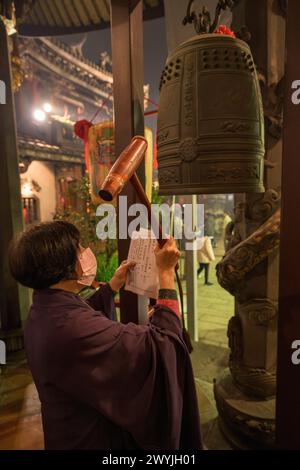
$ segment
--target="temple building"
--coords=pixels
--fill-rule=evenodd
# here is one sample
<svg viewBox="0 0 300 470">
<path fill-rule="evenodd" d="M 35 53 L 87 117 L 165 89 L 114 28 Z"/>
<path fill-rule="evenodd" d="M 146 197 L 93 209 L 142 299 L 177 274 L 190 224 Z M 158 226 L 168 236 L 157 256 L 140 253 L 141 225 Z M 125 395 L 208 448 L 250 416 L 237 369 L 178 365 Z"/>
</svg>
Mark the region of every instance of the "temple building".
<svg viewBox="0 0 300 470">
<path fill-rule="evenodd" d="M 28 73 L 16 94 L 16 108 L 21 179 L 21 188 L 25 221 L 27 223 L 52 219 L 57 209 L 64 208 L 79 210 L 81 202 L 73 190 L 73 198 L 68 190 L 84 173 L 83 141 L 75 136 L 73 129 L 75 122 L 87 116 L 91 117 L 97 113 L 97 121 L 112 119 L 112 72 L 107 62 L 99 65 L 92 63 L 81 54 L 82 44 L 72 47 L 53 38 L 20 38 L 18 44 L 19 55 L 22 66 Z"/>
</svg>

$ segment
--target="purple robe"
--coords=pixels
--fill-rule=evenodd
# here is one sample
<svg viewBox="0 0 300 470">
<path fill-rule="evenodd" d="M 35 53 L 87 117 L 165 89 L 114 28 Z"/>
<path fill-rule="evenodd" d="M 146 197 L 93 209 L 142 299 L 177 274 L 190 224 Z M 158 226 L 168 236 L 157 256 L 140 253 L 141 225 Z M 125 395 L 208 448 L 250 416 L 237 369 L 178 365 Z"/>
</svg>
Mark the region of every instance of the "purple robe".
<svg viewBox="0 0 300 470">
<path fill-rule="evenodd" d="M 182 338 L 181 322 L 173 311 L 163 306 L 157 306 L 148 326 L 115 322 L 115 309 L 112 291 L 108 285 L 104 285 L 87 301 L 72 293 L 55 289 L 42 289 L 34 292 L 33 301 L 25 329 L 25 345 L 29 364 L 40 397 L 45 443 L 45 449 L 169 449 L 202 449 L 196 392 L 190 358 Z"/>
</svg>

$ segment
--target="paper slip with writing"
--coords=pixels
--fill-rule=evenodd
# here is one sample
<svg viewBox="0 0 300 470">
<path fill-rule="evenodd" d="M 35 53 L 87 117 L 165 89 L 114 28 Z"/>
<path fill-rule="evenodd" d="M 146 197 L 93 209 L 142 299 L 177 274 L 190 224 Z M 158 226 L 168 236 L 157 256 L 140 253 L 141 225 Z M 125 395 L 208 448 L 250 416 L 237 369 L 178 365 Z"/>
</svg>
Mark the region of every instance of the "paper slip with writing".
<svg viewBox="0 0 300 470">
<path fill-rule="evenodd" d="M 136 266 L 128 273 L 125 289 L 135 293 L 139 295 L 143 295 L 148 297 L 157 299 L 159 286 L 158 275 L 154 251 L 157 244 L 156 238 L 151 238 L 151 231 L 143 228 L 138 231 L 133 232 L 127 260 L 136 262 Z"/>
</svg>

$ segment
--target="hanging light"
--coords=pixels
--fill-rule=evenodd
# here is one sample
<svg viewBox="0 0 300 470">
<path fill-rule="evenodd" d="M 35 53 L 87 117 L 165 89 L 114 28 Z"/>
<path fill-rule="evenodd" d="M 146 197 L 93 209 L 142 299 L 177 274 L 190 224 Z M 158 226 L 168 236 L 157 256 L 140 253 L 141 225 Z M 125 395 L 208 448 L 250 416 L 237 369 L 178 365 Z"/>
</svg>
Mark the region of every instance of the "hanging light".
<svg viewBox="0 0 300 470">
<path fill-rule="evenodd" d="M 41 109 L 35 109 L 33 112 L 33 116 L 35 121 L 40 122 L 44 122 L 46 120 L 46 116 L 45 112 Z"/>
<path fill-rule="evenodd" d="M 27 180 L 23 183 L 23 184 L 21 188 L 21 193 L 23 198 L 28 198 L 32 196 L 33 194 L 33 187 L 31 182 Z"/>
<path fill-rule="evenodd" d="M 51 104 L 52 103 L 46 102 L 43 105 L 43 110 L 47 113 L 51 113 L 53 108 Z"/>
</svg>

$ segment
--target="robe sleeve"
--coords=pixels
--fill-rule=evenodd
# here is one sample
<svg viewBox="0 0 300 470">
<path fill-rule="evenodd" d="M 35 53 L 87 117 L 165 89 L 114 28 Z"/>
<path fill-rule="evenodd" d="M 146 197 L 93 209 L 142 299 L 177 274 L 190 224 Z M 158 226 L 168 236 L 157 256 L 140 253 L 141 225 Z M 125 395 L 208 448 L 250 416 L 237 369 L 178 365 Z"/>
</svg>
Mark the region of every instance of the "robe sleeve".
<svg viewBox="0 0 300 470">
<path fill-rule="evenodd" d="M 94 310 L 103 312 L 106 317 L 112 320 L 117 320 L 115 304 L 114 299 L 114 293 L 108 283 L 101 285 L 101 286 L 93 295 L 86 300 L 86 304 L 87 302 Z"/>
<path fill-rule="evenodd" d="M 60 376 L 54 380 L 63 391 L 85 402 L 132 436 L 137 445 L 143 449 L 162 449 L 201 448 L 201 442 L 198 410 L 195 387 L 189 355 L 182 337 L 182 328 L 180 320 L 171 310 L 163 306 L 157 306 L 148 326 L 113 322 L 98 313 L 87 315 L 83 312 L 75 316 L 72 324 L 67 327 L 73 338 L 67 346 L 62 340 L 64 355 L 59 354 Z M 188 425 L 190 434 L 189 439 L 183 439 L 182 429 L 186 429 L 183 411 L 187 405 L 190 410 L 188 416 L 193 416 Z M 184 397 L 187 393 L 186 384 L 192 389 L 192 399 L 184 405 Z"/>
</svg>

